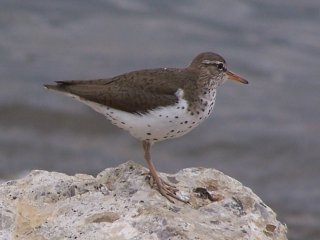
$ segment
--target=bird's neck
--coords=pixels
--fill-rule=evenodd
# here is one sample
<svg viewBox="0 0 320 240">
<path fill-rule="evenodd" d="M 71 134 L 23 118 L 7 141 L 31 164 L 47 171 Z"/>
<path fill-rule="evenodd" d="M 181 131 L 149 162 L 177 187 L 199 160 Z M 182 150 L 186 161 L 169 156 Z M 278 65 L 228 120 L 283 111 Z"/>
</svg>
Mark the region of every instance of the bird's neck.
<svg viewBox="0 0 320 240">
<path fill-rule="evenodd" d="M 199 109 L 203 109 L 215 102 L 216 93 L 218 85 L 215 81 L 206 76 L 205 77 L 198 79 L 197 86 L 190 92 L 189 93 L 189 98 L 193 101 L 189 101 L 189 107 L 197 112 Z"/>
</svg>

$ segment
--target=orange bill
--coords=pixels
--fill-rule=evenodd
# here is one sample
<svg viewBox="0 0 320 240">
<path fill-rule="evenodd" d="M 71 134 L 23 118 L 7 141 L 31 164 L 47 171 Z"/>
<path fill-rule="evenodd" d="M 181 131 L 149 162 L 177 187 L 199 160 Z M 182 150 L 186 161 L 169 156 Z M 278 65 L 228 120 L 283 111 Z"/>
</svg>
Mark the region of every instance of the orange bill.
<svg viewBox="0 0 320 240">
<path fill-rule="evenodd" d="M 229 80 L 232 80 L 240 82 L 244 84 L 248 84 L 248 81 L 241 77 L 230 71 L 227 71 L 226 73 Z"/>
</svg>

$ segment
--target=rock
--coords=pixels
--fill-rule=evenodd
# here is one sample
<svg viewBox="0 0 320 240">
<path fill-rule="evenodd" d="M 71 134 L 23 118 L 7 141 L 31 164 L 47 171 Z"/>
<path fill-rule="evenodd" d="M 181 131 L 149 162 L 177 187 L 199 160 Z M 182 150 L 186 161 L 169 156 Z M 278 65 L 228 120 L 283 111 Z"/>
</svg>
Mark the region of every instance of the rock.
<svg viewBox="0 0 320 240">
<path fill-rule="evenodd" d="M 286 226 L 276 220 L 276 214 L 253 193 L 249 188 L 245 187 L 239 182 L 214 169 L 196 168 L 185 169 L 173 175 L 160 173 L 164 179 L 178 187 L 180 196 L 190 200 L 190 205 L 179 202 L 173 204 L 168 201 L 149 185 L 147 169 L 133 162 L 128 162 L 115 168 L 106 169 L 95 177 L 79 173 L 72 177 L 61 173 L 34 170 L 24 178 L 0 184 L 0 239 L 109 239 L 113 240 L 128 239 L 230 239 L 286 239 Z"/>
</svg>

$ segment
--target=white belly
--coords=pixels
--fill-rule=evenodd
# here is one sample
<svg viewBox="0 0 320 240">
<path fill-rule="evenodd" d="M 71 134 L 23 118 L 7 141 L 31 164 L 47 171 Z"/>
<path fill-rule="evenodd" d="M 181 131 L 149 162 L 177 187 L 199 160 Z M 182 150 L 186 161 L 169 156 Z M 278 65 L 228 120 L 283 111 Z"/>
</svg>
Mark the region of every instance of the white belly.
<svg viewBox="0 0 320 240">
<path fill-rule="evenodd" d="M 98 112 L 104 115 L 115 125 L 131 133 L 131 135 L 140 140 L 145 140 L 151 142 L 156 142 L 168 139 L 180 137 L 187 133 L 197 126 L 209 116 L 213 108 L 215 101 L 215 91 L 212 96 L 203 97 L 203 101 L 207 101 L 207 105 L 195 111 L 192 116 L 188 108 L 189 107 L 187 101 L 181 97 L 177 104 L 167 107 L 161 107 L 142 115 L 130 113 L 112 108 L 96 103 L 84 100 L 74 96 L 73 97 L 89 106 Z"/>
</svg>

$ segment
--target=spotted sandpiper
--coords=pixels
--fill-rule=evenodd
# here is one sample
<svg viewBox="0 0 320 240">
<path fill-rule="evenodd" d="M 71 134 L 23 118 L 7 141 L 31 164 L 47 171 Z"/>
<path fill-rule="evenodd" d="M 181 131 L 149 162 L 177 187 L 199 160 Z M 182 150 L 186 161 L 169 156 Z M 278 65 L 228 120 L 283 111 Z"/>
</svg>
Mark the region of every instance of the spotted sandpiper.
<svg viewBox="0 0 320 240">
<path fill-rule="evenodd" d="M 140 70 L 127 73 L 107 79 L 62 81 L 57 81 L 55 85 L 45 85 L 46 88 L 58 91 L 72 97 L 89 106 L 98 112 L 104 115 L 115 125 L 129 132 L 134 137 L 142 141 L 142 145 L 144 150 L 144 157 L 148 165 L 151 175 L 157 186 L 158 191 L 171 202 L 175 199 L 184 202 L 186 201 L 176 195 L 177 189 L 160 178 L 151 159 L 150 149 L 153 144 L 160 141 L 179 137 L 189 132 L 206 119 L 212 111 L 215 101 L 217 88 L 228 79 L 238 81 L 247 85 L 248 81 L 229 71 L 227 69 L 225 60 L 218 54 L 210 52 L 206 52 L 200 54 L 194 58 L 190 65 L 185 68 L 164 68 Z"/>
</svg>

